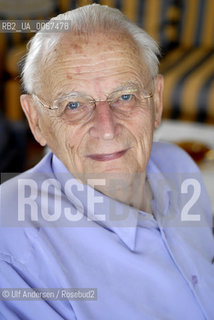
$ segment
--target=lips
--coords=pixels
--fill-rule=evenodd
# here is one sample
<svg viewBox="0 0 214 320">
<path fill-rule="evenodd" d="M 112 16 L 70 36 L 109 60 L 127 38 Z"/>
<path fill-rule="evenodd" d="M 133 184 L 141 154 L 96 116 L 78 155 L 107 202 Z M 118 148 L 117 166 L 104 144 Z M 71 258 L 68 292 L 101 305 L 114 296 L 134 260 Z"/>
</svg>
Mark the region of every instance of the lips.
<svg viewBox="0 0 214 320">
<path fill-rule="evenodd" d="M 87 158 L 89 158 L 96 161 L 109 161 L 117 159 L 121 157 L 126 153 L 128 149 L 124 150 L 118 152 L 107 154 L 95 154 L 87 155 Z"/>
</svg>

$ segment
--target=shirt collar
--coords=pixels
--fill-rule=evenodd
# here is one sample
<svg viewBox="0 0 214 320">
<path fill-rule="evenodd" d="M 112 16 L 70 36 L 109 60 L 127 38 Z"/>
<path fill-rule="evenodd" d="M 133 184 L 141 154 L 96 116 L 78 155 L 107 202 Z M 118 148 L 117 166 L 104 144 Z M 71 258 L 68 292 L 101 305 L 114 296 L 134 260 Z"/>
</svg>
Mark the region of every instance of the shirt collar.
<svg viewBox="0 0 214 320">
<path fill-rule="evenodd" d="M 153 202 L 152 200 L 153 213 L 155 217 L 158 221 L 168 214 L 169 202 L 170 197 L 169 196 L 170 191 L 171 193 L 170 178 L 168 182 L 167 176 L 165 173 L 163 174 L 156 164 L 156 161 L 154 161 L 151 153 L 151 156 L 147 166 L 147 178 L 153 193 Z"/>
</svg>

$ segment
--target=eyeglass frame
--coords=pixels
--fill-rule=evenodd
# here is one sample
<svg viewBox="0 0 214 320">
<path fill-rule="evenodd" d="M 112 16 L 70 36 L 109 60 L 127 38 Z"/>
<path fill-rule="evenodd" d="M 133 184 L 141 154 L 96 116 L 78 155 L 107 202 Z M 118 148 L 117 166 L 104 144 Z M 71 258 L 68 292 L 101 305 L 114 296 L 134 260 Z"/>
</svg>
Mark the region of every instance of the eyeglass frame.
<svg viewBox="0 0 214 320">
<path fill-rule="evenodd" d="M 64 97 L 68 97 L 75 94 L 81 96 L 81 94 L 86 97 L 91 98 L 89 101 L 89 102 L 94 104 L 94 108 L 96 108 L 98 102 L 106 102 L 110 105 L 111 102 L 113 102 L 113 98 L 112 100 L 108 97 L 110 96 L 117 93 L 117 92 L 122 94 L 120 95 L 131 94 L 140 90 L 137 88 L 132 88 L 131 90 L 132 85 L 128 85 L 117 89 L 111 93 L 109 95 L 105 100 L 103 99 L 95 99 L 87 94 L 75 91 L 69 93 L 54 100 L 52 106 L 50 106 L 42 101 L 36 94 L 31 94 L 34 99 L 35 97 L 37 101 L 45 108 L 49 110 L 57 110 L 60 108 L 56 105 L 58 100 L 64 98 Z M 144 99 L 148 99 L 153 97 L 154 95 L 151 91 L 148 95 L 144 95 L 143 98 Z M 126 90 L 124 89 L 128 90 L 123 93 L 122 89 L 123 90 Z"/>
</svg>

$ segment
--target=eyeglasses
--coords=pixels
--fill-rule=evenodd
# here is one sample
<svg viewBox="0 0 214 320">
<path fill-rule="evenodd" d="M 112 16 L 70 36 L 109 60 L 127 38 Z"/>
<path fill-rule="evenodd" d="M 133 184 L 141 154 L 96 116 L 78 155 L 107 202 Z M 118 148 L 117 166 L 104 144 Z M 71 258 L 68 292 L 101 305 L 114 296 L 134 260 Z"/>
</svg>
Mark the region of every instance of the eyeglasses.
<svg viewBox="0 0 214 320">
<path fill-rule="evenodd" d="M 108 96 L 106 100 L 99 99 L 95 100 L 94 98 L 83 93 L 77 92 L 72 92 L 66 95 L 60 97 L 54 101 L 52 106 L 45 104 L 36 94 L 32 94 L 33 98 L 39 102 L 42 106 L 54 112 L 56 116 L 72 122 L 79 121 L 87 121 L 92 117 L 98 102 L 107 102 L 114 113 L 121 117 L 127 117 L 135 112 L 137 108 L 143 108 L 146 104 L 146 99 L 153 97 L 152 92 L 146 95 L 142 93 L 140 89 L 136 86 L 127 86 L 118 89 L 113 92 Z"/>
</svg>

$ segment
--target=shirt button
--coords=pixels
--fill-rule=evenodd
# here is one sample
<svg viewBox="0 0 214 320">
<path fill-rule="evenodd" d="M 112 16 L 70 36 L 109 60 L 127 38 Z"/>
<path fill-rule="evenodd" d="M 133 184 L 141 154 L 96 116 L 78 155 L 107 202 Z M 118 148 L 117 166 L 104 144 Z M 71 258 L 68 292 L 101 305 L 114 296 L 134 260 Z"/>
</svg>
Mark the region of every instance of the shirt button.
<svg viewBox="0 0 214 320">
<path fill-rule="evenodd" d="M 192 283 L 194 287 L 198 282 L 198 279 L 196 275 L 192 275 Z"/>
</svg>

